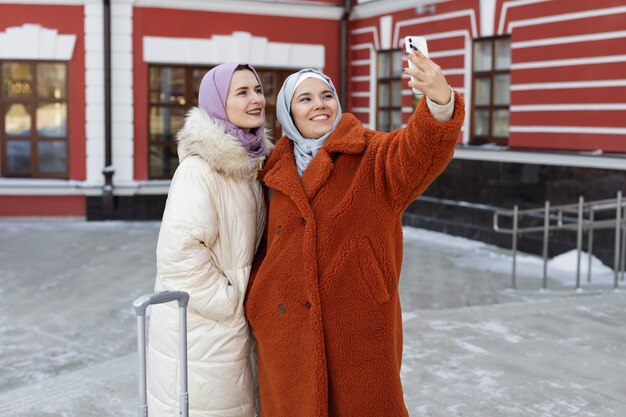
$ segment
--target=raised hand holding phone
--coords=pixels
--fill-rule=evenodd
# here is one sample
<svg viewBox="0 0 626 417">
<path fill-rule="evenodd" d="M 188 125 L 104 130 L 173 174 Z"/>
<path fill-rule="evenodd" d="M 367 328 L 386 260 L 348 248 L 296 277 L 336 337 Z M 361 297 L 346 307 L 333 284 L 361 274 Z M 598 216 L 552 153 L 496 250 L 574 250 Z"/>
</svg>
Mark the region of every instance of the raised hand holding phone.
<svg viewBox="0 0 626 417">
<path fill-rule="evenodd" d="M 440 105 L 444 105 L 448 103 L 450 99 L 450 88 L 440 67 L 428 58 L 428 50 L 425 38 L 418 36 L 407 36 L 405 39 L 405 50 L 404 54 L 409 64 L 408 68 L 403 68 L 404 72 L 411 76 L 408 84 L 416 95 L 424 94 L 434 102 Z"/>
</svg>

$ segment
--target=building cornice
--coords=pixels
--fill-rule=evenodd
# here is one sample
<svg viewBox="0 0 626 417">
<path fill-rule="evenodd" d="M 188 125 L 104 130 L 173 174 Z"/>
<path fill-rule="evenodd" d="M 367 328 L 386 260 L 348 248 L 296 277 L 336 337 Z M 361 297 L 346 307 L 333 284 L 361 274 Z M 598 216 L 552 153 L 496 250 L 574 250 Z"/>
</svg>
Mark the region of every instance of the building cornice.
<svg viewBox="0 0 626 417">
<path fill-rule="evenodd" d="M 8 195 L 15 196 L 75 196 L 98 197 L 102 195 L 103 181 L 48 179 L 9 178 L 0 178 L 0 196 L 4 196 Z M 150 195 L 160 195 L 168 193 L 171 181 L 169 180 L 147 180 L 143 181 L 125 180 L 115 182 L 114 195 L 119 196 Z"/>
<path fill-rule="evenodd" d="M 0 4 L 12 4 L 35 5 L 51 5 L 58 6 L 56 5 L 63 6 L 81 6 L 88 2 L 88 0 L 0 0 Z"/>
<path fill-rule="evenodd" d="M 235 32 L 229 35 L 214 35 L 210 38 L 205 39 L 197 38 L 175 38 L 144 36 L 143 41 L 144 62 L 164 64 L 172 63 L 179 64 L 198 64 L 215 65 L 225 61 L 246 62 L 258 68 L 277 66 L 283 68 L 299 69 L 307 67 L 323 69 L 325 65 L 325 46 L 321 44 L 317 45 L 271 42 L 267 38 L 254 36 L 246 32 Z"/>
<path fill-rule="evenodd" d="M 134 4 L 137 7 L 169 8 L 174 9 L 209 11 L 227 13 L 265 15 L 318 19 L 340 20 L 343 14 L 343 7 L 318 3 L 287 3 L 272 1 L 221 0 L 136 0 Z"/>
<path fill-rule="evenodd" d="M 402 10 L 412 9 L 416 10 L 418 6 L 429 6 L 449 1 L 451 0 L 432 0 L 428 1 L 420 0 L 376 0 L 370 2 L 356 5 L 352 11 L 350 16 L 350 20 L 362 19 L 380 16 L 393 13 Z"/>
</svg>

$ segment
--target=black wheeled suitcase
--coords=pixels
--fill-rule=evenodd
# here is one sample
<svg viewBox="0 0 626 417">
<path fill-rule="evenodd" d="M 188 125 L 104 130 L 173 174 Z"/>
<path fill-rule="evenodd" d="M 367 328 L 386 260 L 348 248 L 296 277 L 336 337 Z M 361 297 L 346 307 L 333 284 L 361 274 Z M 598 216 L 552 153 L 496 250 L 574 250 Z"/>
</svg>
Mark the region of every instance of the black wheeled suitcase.
<svg viewBox="0 0 626 417">
<path fill-rule="evenodd" d="M 139 417 L 148 417 L 147 394 L 146 359 L 146 337 L 145 320 L 146 310 L 149 305 L 158 304 L 174 301 L 178 301 L 180 322 L 180 359 L 181 363 L 180 370 L 180 417 L 188 417 L 189 412 L 188 395 L 187 360 L 187 320 L 186 316 L 189 297 L 188 293 L 181 291 L 164 291 L 143 296 L 136 299 L 133 304 L 137 318 L 138 340 L 139 368 L 139 390 L 140 396 Z"/>
</svg>

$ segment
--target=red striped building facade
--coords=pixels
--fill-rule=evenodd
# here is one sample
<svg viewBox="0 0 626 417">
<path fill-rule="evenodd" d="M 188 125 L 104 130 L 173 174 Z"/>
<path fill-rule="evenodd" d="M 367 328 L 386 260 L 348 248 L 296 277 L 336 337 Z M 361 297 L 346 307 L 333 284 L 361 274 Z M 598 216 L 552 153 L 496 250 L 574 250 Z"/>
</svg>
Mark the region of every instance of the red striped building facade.
<svg viewBox="0 0 626 417">
<path fill-rule="evenodd" d="M 111 162 L 114 202 L 114 212 L 105 215 L 102 206 L 106 152 L 106 105 L 104 59 L 106 2 L 94 0 L 0 1 L 0 113 L 0 216 L 67 216 L 134 219 L 159 218 L 176 161 L 174 137 L 187 109 L 195 104 L 199 79 L 206 70 L 223 61 L 249 62 L 260 70 L 268 97 L 268 120 L 277 137 L 281 132 L 274 115 L 274 98 L 283 79 L 303 66 L 323 69 L 338 85 L 344 77 L 346 107 L 368 127 L 386 131 L 405 124 L 417 101 L 401 76 L 403 38 L 408 35 L 426 36 L 430 57 L 442 67 L 449 83 L 464 95 L 467 105 L 467 115 L 454 159 L 445 174 L 427 191 L 428 203 L 415 203 L 407 213 L 407 223 L 480 238 L 480 233 L 467 225 L 476 222 L 471 212 L 448 213 L 444 200 L 460 201 L 496 207 L 542 206 L 545 199 L 567 203 L 581 193 L 588 199 L 612 197 L 626 182 L 626 2 L 615 0 L 374 0 L 366 1 L 120 0 L 110 2 L 111 30 Z"/>
</svg>

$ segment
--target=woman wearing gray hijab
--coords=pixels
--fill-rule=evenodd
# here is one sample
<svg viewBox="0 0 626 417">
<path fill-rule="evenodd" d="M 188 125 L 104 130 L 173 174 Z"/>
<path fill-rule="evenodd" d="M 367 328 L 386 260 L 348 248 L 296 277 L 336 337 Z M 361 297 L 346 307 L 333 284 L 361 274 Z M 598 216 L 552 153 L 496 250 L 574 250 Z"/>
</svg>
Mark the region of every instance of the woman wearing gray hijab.
<svg viewBox="0 0 626 417">
<path fill-rule="evenodd" d="M 405 127 L 388 133 L 366 129 L 352 114 L 342 113 L 332 81 L 320 71 L 305 69 L 288 77 L 278 95 L 277 114 L 285 135 L 278 143 L 259 177 L 272 191 L 264 253 L 258 255 L 248 286 L 246 313 L 257 342 L 262 417 L 308 417 L 347 416 L 406 417 L 400 373 L 402 358 L 402 324 L 398 284 L 402 259 L 402 213 L 443 170 L 452 157 L 464 117 L 464 99 L 449 87 L 440 68 L 416 50 L 406 58 L 417 64 L 415 69 L 404 69 L 412 78 L 408 86 L 422 91 L 424 96 Z"/>
</svg>

